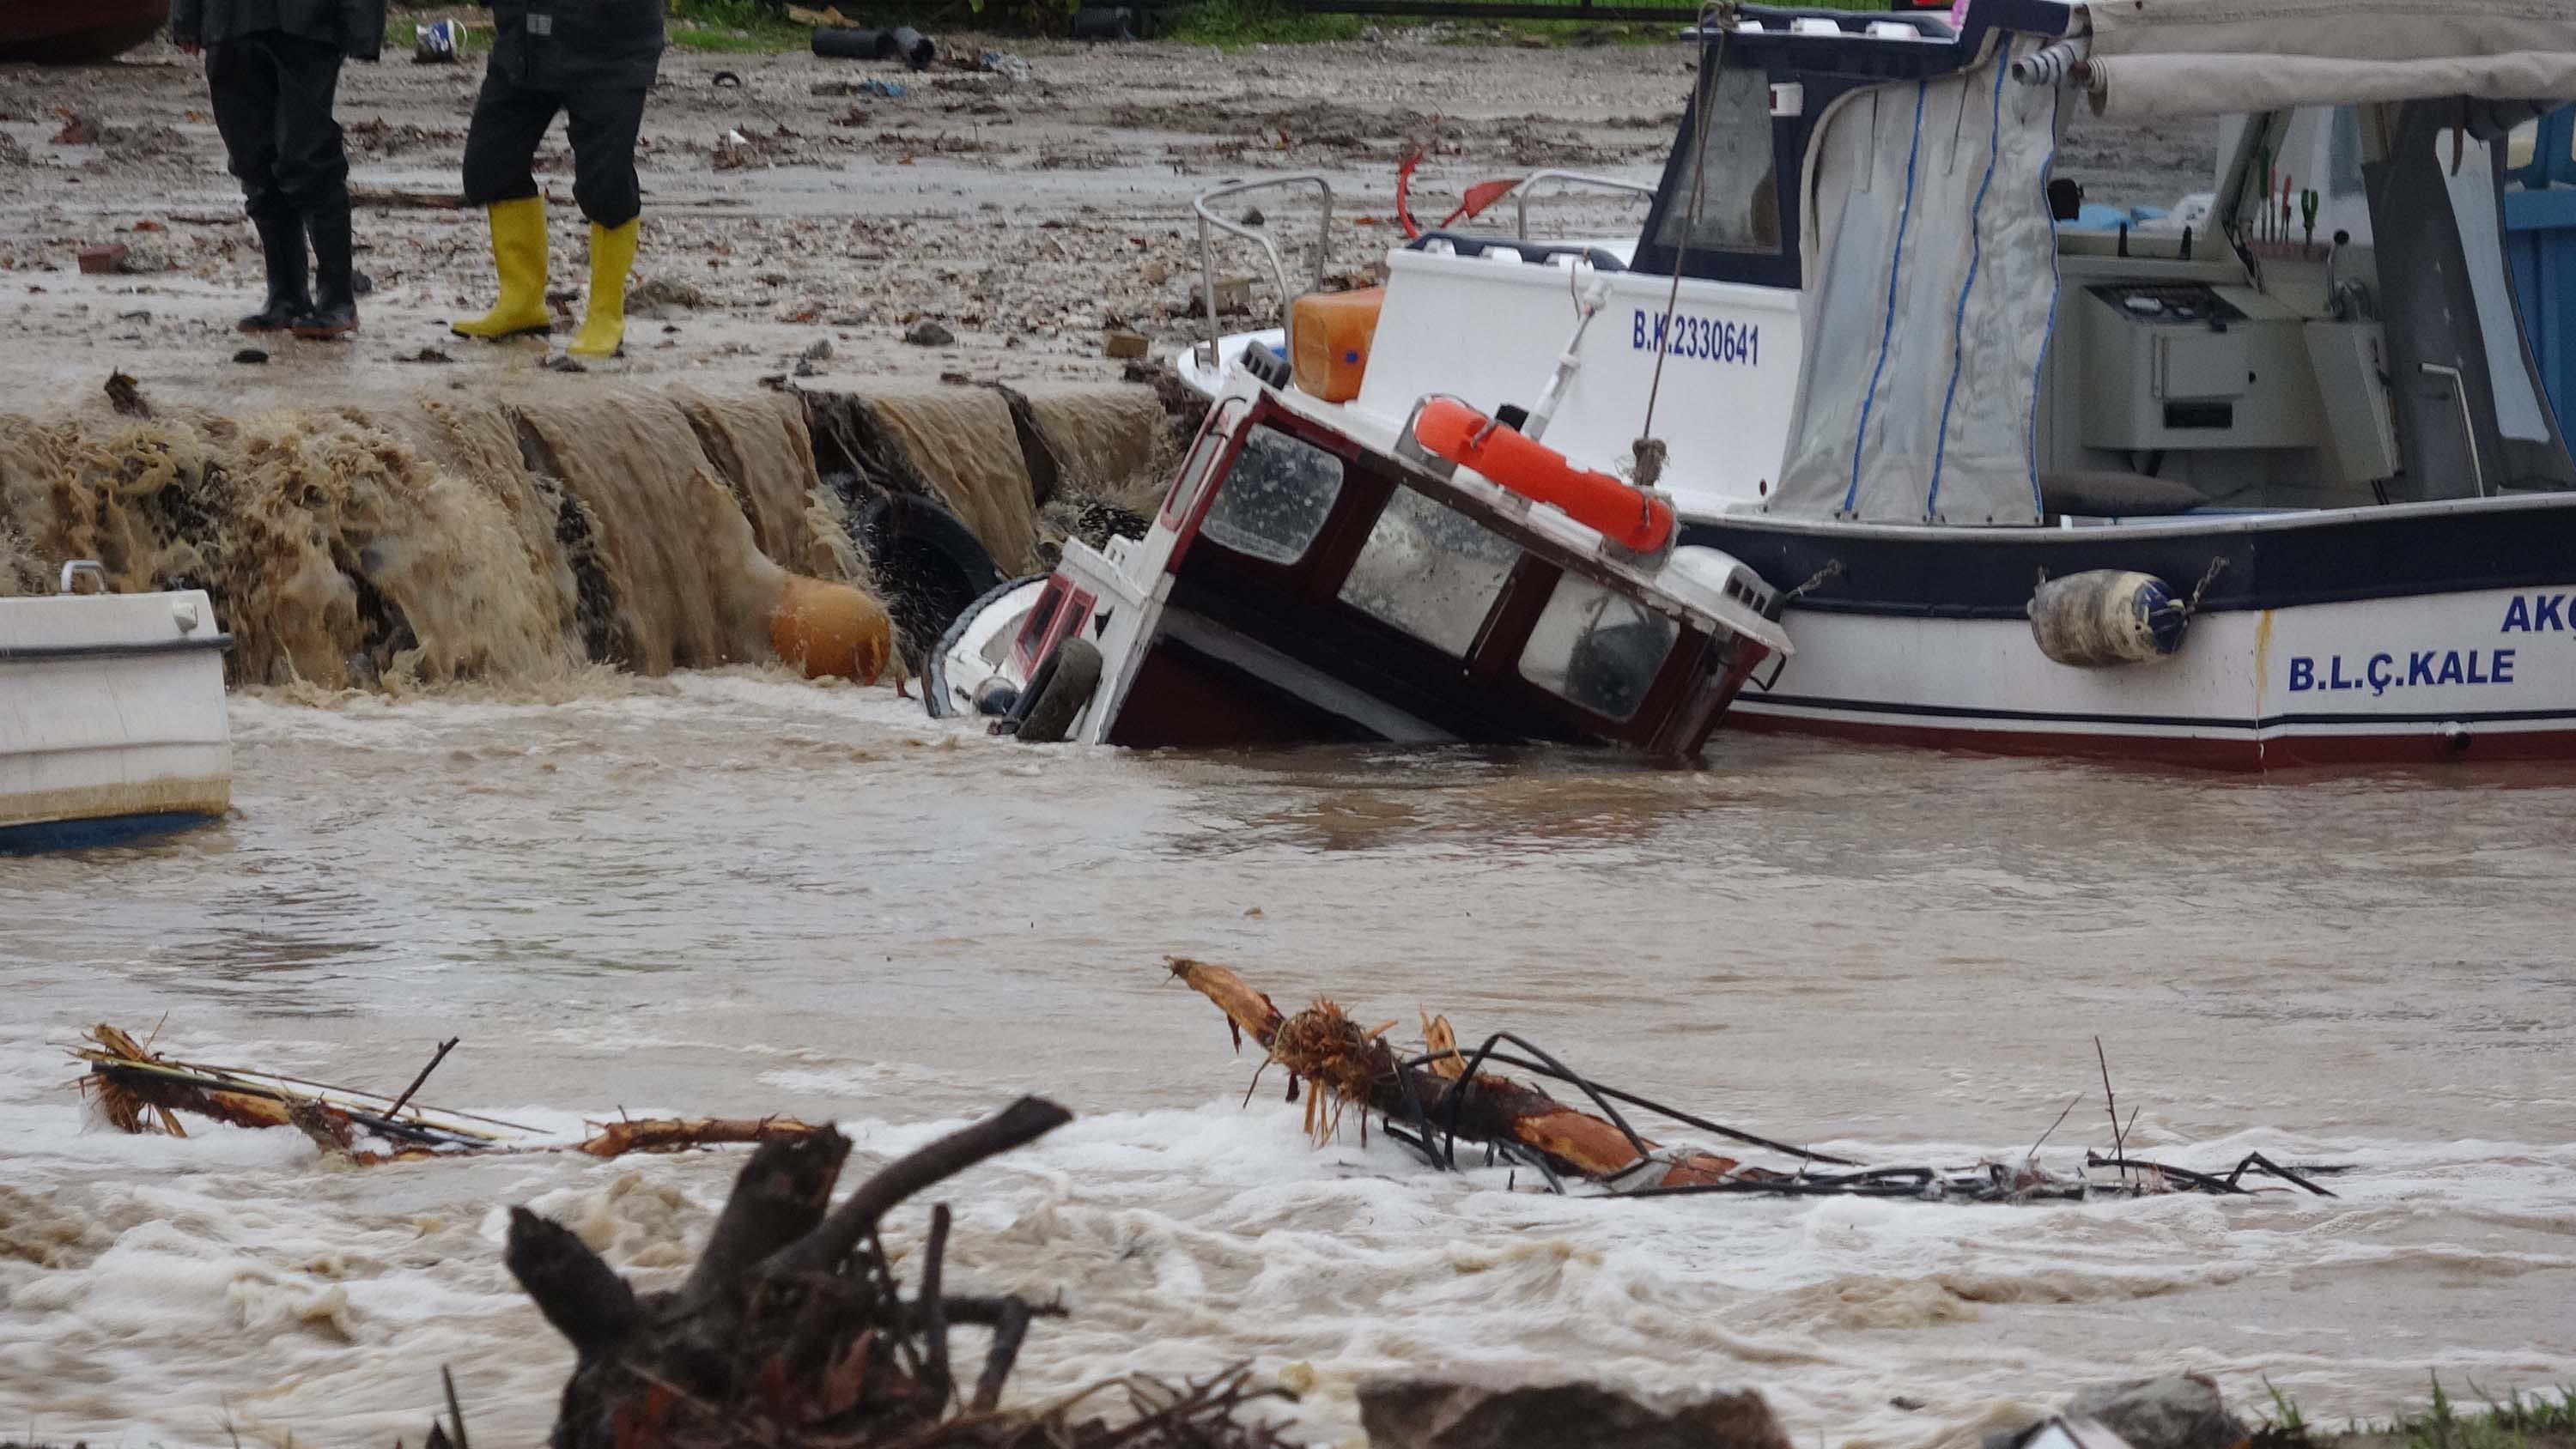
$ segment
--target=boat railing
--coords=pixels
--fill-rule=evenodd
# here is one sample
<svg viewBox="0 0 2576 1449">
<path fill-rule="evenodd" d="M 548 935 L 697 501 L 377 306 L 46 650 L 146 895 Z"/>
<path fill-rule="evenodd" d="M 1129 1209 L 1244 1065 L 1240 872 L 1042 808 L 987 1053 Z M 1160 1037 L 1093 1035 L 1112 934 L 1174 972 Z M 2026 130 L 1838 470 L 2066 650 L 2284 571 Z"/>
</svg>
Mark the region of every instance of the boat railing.
<svg viewBox="0 0 2576 1449">
<path fill-rule="evenodd" d="M 1657 189 L 1654 185 L 1568 170 L 1548 169 L 1535 172 L 1523 179 L 1516 189 L 1516 240 L 1529 240 L 1529 204 L 1531 193 L 1546 184 L 1614 191 L 1652 199 Z"/>
<path fill-rule="evenodd" d="M 1212 369 L 1218 366 L 1217 349 L 1220 330 L 1212 228 L 1257 244 L 1266 254 L 1278 292 L 1282 329 L 1288 327 L 1295 293 L 1291 292 L 1286 265 L 1276 242 L 1265 233 L 1215 214 L 1211 203 L 1261 190 L 1312 186 L 1320 192 L 1321 205 L 1308 290 L 1319 290 L 1328 265 L 1333 198 L 1328 178 L 1317 173 L 1227 182 L 1196 197 L 1192 204 L 1198 219 L 1202 296 L 1209 337 L 1199 345 L 1202 366 Z"/>
</svg>

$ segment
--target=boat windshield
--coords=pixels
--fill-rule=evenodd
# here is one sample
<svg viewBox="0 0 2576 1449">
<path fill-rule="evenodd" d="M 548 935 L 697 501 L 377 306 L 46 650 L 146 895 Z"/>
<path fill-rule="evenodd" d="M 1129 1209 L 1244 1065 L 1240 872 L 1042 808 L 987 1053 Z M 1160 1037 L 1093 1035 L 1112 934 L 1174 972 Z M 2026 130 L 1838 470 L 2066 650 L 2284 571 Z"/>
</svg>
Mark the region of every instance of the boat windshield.
<svg viewBox="0 0 2576 1449">
<path fill-rule="evenodd" d="M 1515 545 L 1472 519 L 1410 488 L 1398 487 L 1381 512 L 1339 592 L 1340 600 L 1457 658 L 1469 654 L 1493 606 L 1501 596 L 1521 553 Z"/>
<path fill-rule="evenodd" d="M 1226 474 L 1202 524 L 1203 535 L 1235 551 L 1279 565 L 1294 565 L 1303 558 L 1327 522 L 1344 480 L 1343 461 L 1326 450 L 1265 425 L 1251 429 L 1236 460 Z"/>
<path fill-rule="evenodd" d="M 1680 633 L 1673 620 L 1578 576 L 1562 575 L 1519 658 L 1520 676 L 1579 707 L 1619 723 L 1635 717 Z"/>
<path fill-rule="evenodd" d="M 1658 246 L 1679 250 L 1776 253 L 1782 245 L 1776 159 L 1770 120 L 1770 91 L 1763 71 L 1728 66 L 1714 72 L 1691 119 L 1696 129 L 1684 143 L 1696 142 L 1696 152 L 1675 192 L 1684 203 L 1664 210 L 1654 238 Z"/>
</svg>

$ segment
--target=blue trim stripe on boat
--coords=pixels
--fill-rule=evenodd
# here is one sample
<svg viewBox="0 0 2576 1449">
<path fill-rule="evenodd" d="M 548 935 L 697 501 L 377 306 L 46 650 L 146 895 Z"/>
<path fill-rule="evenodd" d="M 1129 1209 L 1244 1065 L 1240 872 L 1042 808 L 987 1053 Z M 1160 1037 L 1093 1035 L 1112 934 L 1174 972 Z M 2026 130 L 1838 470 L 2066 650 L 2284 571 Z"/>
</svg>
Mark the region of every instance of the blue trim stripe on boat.
<svg viewBox="0 0 2576 1449">
<path fill-rule="evenodd" d="M 2358 714 L 2303 712 L 2258 717 L 2126 714 L 2043 711 L 1749 693 L 1740 698 L 1740 705 L 1844 714 L 1863 714 L 1966 721 L 2210 729 L 2247 733 L 2280 727 L 2326 725 L 2351 727 L 2458 724 L 2465 725 L 2563 721 L 2576 728 L 2576 712 L 2565 708 L 2476 711 L 2397 712 Z"/>
<path fill-rule="evenodd" d="M 1847 515 L 1855 509 L 1868 424 L 1892 342 L 1893 324 L 1906 235 L 1917 177 L 1924 106 L 1929 82 L 1918 81 L 1915 113 L 1906 172 L 1906 187 L 1893 246 L 1881 344 L 1859 420 L 1851 476 L 1843 508 Z"/>
<path fill-rule="evenodd" d="M 1936 436 L 1936 451 L 1925 507 L 1927 521 L 1938 519 L 1937 501 L 1946 455 L 1948 430 L 1964 362 L 1964 318 L 1982 267 L 1982 213 L 1999 162 L 2002 85 L 2009 67 L 2006 56 L 1999 55 L 1996 61 L 1988 162 L 1970 213 L 1971 259 L 1954 316 L 1953 361 Z"/>
</svg>

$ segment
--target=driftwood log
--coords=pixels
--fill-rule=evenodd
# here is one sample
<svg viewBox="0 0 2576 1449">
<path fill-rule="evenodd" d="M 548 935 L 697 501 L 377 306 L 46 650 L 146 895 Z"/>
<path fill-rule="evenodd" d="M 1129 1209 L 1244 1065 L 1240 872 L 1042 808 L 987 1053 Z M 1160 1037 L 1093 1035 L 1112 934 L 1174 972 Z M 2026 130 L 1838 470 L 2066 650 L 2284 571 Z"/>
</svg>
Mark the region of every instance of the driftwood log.
<svg viewBox="0 0 2576 1449">
<path fill-rule="evenodd" d="M 295 1128 L 330 1153 L 363 1164 L 409 1162 L 480 1153 L 573 1150 L 604 1159 L 635 1153 L 668 1153 L 724 1145 L 802 1140 L 824 1130 L 791 1118 L 624 1118 L 595 1125 L 591 1135 L 577 1143 L 546 1142 L 533 1130 L 488 1118 L 411 1105 L 411 1096 L 456 1043 L 448 1040 L 409 1087 L 395 1098 L 265 1072 L 173 1060 L 111 1024 L 93 1027 L 74 1057 L 90 1065 L 80 1084 L 109 1124 L 124 1132 L 187 1136 L 177 1114 L 184 1113 L 247 1129 Z"/>
<path fill-rule="evenodd" d="M 522 1208 L 513 1210 L 505 1263 L 577 1355 L 551 1439 L 554 1449 L 857 1449 L 861 1446 L 972 1446 L 976 1449 L 1265 1449 L 1281 1443 L 1268 1428 L 1239 1421 L 1242 1407 L 1276 1392 L 1255 1390 L 1242 1369 L 1176 1388 L 1140 1378 L 1102 1387 L 1123 1390 L 1128 1422 L 1073 1418 L 1077 1406 L 1099 1402 L 1099 1390 L 1035 1414 L 1001 1414 L 996 1407 L 1031 1322 L 1062 1310 L 1016 1298 L 951 1294 L 942 1276 L 949 1221 L 945 1205 L 933 1210 L 918 1291 L 903 1297 L 878 1234 L 886 1213 L 924 1189 L 1070 1121 L 1062 1106 L 1031 1096 L 883 1167 L 833 1209 L 829 1200 L 851 1145 L 836 1129 L 764 1143 L 745 1164 L 698 1260 L 679 1288 L 642 1296 L 567 1229 Z M 956 1381 L 948 1337 L 961 1324 L 990 1331 L 990 1345 L 971 1390 Z"/>
</svg>

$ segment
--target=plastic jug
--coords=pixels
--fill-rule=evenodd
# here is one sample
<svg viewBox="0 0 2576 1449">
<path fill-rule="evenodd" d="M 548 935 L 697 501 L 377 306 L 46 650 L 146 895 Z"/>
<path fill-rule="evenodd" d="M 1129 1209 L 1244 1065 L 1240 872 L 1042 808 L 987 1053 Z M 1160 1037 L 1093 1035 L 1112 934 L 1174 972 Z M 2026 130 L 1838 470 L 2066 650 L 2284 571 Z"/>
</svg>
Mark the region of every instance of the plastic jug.
<svg viewBox="0 0 2576 1449">
<path fill-rule="evenodd" d="M 1383 285 L 1350 291 L 1309 293 L 1295 299 L 1291 313 L 1292 376 L 1297 389 L 1326 402 L 1346 402 L 1358 395 L 1385 292 Z"/>
</svg>

